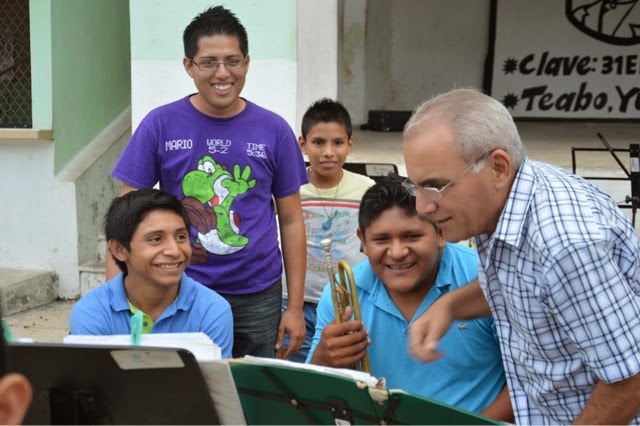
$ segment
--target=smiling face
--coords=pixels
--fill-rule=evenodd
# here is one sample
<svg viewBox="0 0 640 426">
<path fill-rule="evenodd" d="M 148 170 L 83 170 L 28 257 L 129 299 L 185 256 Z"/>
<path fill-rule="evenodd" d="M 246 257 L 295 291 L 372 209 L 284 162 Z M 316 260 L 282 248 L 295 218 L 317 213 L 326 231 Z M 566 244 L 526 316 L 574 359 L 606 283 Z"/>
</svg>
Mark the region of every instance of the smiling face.
<svg viewBox="0 0 640 426">
<path fill-rule="evenodd" d="M 128 271 L 125 281 L 126 287 L 133 287 L 166 288 L 178 285 L 191 256 L 191 249 L 188 230 L 181 216 L 170 210 L 151 210 L 140 223 L 132 236 L 129 251 L 115 240 L 108 241 L 111 251 L 117 259 L 125 263 Z"/>
<path fill-rule="evenodd" d="M 199 93 L 191 98 L 191 102 L 198 110 L 207 115 L 218 118 L 227 118 L 238 114 L 244 109 L 245 103 L 239 96 L 244 86 L 249 64 L 249 57 L 245 57 L 240 48 L 240 44 L 237 36 L 217 35 L 201 37 L 198 42 L 198 48 L 192 62 L 187 56 L 183 60 L 183 64 L 188 74 L 194 81 Z M 240 68 L 230 70 L 223 63 L 215 69 L 200 69 L 193 61 L 199 64 L 203 61 L 232 61 L 235 60 L 246 61 Z"/>
<path fill-rule="evenodd" d="M 408 178 L 418 187 L 440 188 L 451 183 L 442 193 L 440 200 L 427 200 L 419 189 L 416 195 L 416 208 L 419 213 L 427 216 L 437 224 L 446 240 L 455 242 L 491 231 L 495 228 L 496 216 L 496 192 L 491 178 L 492 174 L 489 165 L 496 153 L 489 155 L 477 165 L 482 169 L 476 173 L 471 171 L 465 172 L 471 165 L 459 157 L 456 149 L 454 135 L 449 126 L 443 123 L 427 126 L 406 139 L 404 143 L 404 154 Z"/>
<path fill-rule="evenodd" d="M 363 250 L 368 257 L 373 270 L 383 283 L 392 299 L 406 299 L 411 297 L 417 300 L 422 300 L 433 284 L 437 276 L 441 253 L 445 245 L 445 241 L 432 224 L 427 221 L 420 219 L 418 215 L 410 216 L 400 207 L 395 206 L 390 209 L 386 210 L 367 227 L 363 236 L 359 229 L 358 234 L 363 244 Z"/>
<path fill-rule="evenodd" d="M 341 169 L 352 149 L 354 143 L 353 138 L 348 136 L 347 132 L 343 125 L 337 122 L 318 122 L 310 128 L 305 137 L 300 137 L 299 142 L 303 152 L 308 157 L 313 176 L 313 182 L 317 186 L 330 188 L 338 184 L 342 175 Z"/>
</svg>

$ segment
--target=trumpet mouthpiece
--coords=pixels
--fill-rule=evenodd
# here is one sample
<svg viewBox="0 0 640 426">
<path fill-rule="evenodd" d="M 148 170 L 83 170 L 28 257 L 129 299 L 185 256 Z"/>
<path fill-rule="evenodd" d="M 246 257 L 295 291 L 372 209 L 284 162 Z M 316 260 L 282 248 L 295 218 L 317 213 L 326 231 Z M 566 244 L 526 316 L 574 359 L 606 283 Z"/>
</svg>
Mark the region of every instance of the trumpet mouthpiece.
<svg viewBox="0 0 640 426">
<path fill-rule="evenodd" d="M 331 248 L 332 241 L 331 238 L 325 238 L 320 241 L 320 244 L 322 248 L 325 252 L 328 252 Z"/>
</svg>

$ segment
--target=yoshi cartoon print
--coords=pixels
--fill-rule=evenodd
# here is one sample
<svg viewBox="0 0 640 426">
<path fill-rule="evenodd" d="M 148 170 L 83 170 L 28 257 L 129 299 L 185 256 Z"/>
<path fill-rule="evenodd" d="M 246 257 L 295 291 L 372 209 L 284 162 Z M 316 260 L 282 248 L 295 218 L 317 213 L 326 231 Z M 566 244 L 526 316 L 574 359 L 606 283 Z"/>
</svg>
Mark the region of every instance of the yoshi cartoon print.
<svg viewBox="0 0 640 426">
<path fill-rule="evenodd" d="M 243 169 L 237 163 L 233 167 L 233 173 L 229 172 L 227 167 L 217 162 L 211 156 L 207 155 L 199 160 L 195 169 L 187 173 L 182 180 L 183 202 L 193 226 L 197 231 L 197 237 L 193 247 L 192 264 L 207 263 L 210 254 L 219 255 L 228 255 L 238 252 L 247 246 L 249 239 L 241 233 L 241 217 L 232 208 L 235 199 L 251 190 L 256 184 L 255 179 L 250 179 L 251 173 L 251 167 L 246 165 Z"/>
</svg>

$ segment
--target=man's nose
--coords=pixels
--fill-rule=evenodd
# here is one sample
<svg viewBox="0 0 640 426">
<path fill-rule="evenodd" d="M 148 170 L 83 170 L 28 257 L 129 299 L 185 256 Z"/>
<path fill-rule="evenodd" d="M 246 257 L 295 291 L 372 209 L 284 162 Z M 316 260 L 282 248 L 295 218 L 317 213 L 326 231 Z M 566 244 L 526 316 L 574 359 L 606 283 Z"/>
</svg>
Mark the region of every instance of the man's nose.
<svg viewBox="0 0 640 426">
<path fill-rule="evenodd" d="M 217 68 L 214 73 L 217 76 L 225 76 L 231 74 L 227 68 L 226 64 L 222 63 L 217 64 Z"/>
<path fill-rule="evenodd" d="M 419 214 L 424 215 L 435 212 L 439 208 L 436 202 L 425 197 L 419 190 L 416 195 L 416 209 Z"/>
</svg>

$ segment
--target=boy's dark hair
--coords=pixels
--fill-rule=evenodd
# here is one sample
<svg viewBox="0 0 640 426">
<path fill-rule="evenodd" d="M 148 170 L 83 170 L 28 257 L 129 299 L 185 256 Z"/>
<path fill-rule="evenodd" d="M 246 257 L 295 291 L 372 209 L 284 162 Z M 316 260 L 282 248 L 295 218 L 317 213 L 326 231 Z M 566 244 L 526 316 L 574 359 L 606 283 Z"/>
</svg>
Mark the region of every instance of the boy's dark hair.
<svg viewBox="0 0 640 426">
<path fill-rule="evenodd" d="M 105 237 L 107 241 L 113 240 L 117 241 L 129 251 L 132 237 L 139 225 L 151 211 L 160 210 L 166 210 L 171 211 L 182 217 L 187 229 L 191 228 L 191 223 L 184 207 L 177 197 L 165 191 L 150 188 L 130 192 L 114 199 L 111 203 L 105 216 L 104 225 Z M 126 264 L 113 257 L 116 263 L 122 272 L 127 273 Z"/>
<path fill-rule="evenodd" d="M 234 36 L 238 39 L 242 54 L 246 57 L 248 54 L 248 36 L 245 28 L 235 14 L 221 6 L 210 7 L 210 8 L 199 14 L 193 19 L 185 29 L 183 35 L 184 53 L 187 58 L 193 60 L 198 48 L 198 41 L 203 37 L 218 35 Z"/>
<path fill-rule="evenodd" d="M 303 117 L 301 127 L 302 137 L 306 139 L 306 136 L 313 126 L 319 123 L 329 123 L 334 122 L 339 124 L 344 127 L 349 138 L 352 136 L 352 124 L 350 116 L 345 107 L 339 102 L 326 98 L 322 98 L 311 105 L 306 111 Z"/>
<path fill-rule="evenodd" d="M 360 231 L 364 237 L 367 228 L 386 211 L 391 209 L 396 206 L 400 208 L 410 217 L 418 215 L 416 208 L 416 198 L 409 193 L 401 184 L 405 179 L 393 173 L 389 173 L 388 175 L 378 181 L 366 191 L 362 198 L 360 203 L 358 220 Z M 421 220 L 431 223 L 437 229 L 434 223 L 424 216 L 419 216 Z"/>
</svg>

